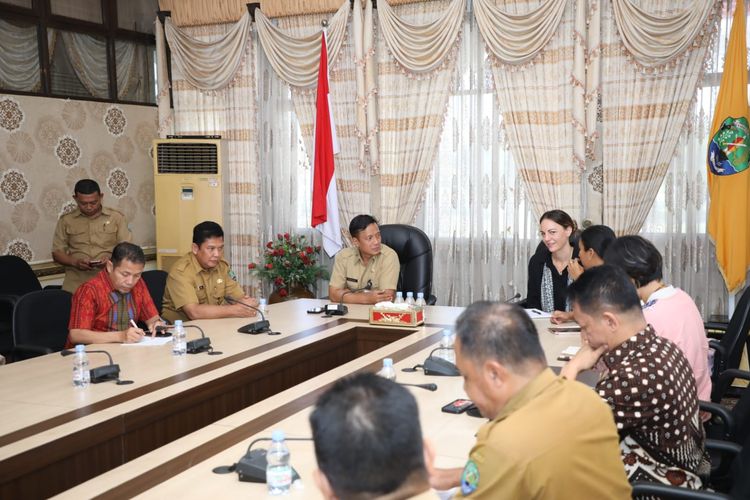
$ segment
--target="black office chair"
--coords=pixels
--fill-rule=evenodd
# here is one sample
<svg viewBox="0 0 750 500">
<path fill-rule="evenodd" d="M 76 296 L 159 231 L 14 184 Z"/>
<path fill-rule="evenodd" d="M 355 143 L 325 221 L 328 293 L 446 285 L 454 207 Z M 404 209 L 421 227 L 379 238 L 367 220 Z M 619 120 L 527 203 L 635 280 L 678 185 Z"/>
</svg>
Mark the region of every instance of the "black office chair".
<svg viewBox="0 0 750 500">
<path fill-rule="evenodd" d="M 379 226 L 383 243 L 391 248 L 397 253 L 400 263 L 400 271 L 397 289 L 405 292 L 413 291 L 416 299 L 417 293 L 422 292 L 428 305 L 434 305 L 437 299 L 432 293 L 432 273 L 433 265 L 432 246 L 430 240 L 422 230 L 416 227 L 400 224 L 389 224 Z"/>
<path fill-rule="evenodd" d="M 15 305 L 13 320 L 13 335 L 14 341 L 13 356 L 15 361 L 26 359 L 63 350 L 68 336 L 68 327 L 70 316 L 72 295 L 66 291 L 58 289 L 31 291 L 19 298 Z"/>
<path fill-rule="evenodd" d="M 163 299 L 168 273 L 162 270 L 150 270 L 143 272 L 142 277 L 147 287 L 158 312 L 161 316 L 163 303 Z"/>
<path fill-rule="evenodd" d="M 20 297 L 29 292 L 41 290 L 41 284 L 28 263 L 20 257 L 9 255 L 2 255 L 0 260 L 0 353 L 8 358 L 13 348 L 13 307 Z"/>
<path fill-rule="evenodd" d="M 734 405 L 730 408 L 718 403 L 700 401 L 701 410 L 710 412 L 712 416 L 710 420 L 704 424 L 706 429 L 707 437 L 731 441 L 742 445 L 750 436 L 750 387 L 738 388 L 739 396 Z M 730 369 L 723 372 L 717 383 L 719 392 L 729 386 L 738 378 L 750 382 L 750 372 L 736 369 Z"/>
<path fill-rule="evenodd" d="M 750 498 L 750 476 L 747 472 L 750 468 L 750 439 L 746 439 L 743 446 L 729 442 L 707 439 L 706 444 L 706 450 L 722 453 L 731 464 L 727 480 L 715 484 L 713 474 L 705 486 L 715 491 L 699 490 L 692 490 L 680 487 L 642 481 L 633 482 L 632 499 L 645 498 L 704 500 L 731 499 L 745 499 Z"/>
<path fill-rule="evenodd" d="M 712 369 L 712 381 L 715 386 L 712 390 L 711 401 L 720 402 L 722 396 L 724 396 L 728 388 L 718 383 L 722 372 L 726 370 L 738 368 L 746 343 L 750 348 L 750 340 L 747 335 L 750 330 L 750 286 L 742 294 L 721 338 L 709 340 L 709 345 L 714 351 L 714 363 Z M 715 330 L 722 328 L 720 324 L 708 322 L 703 325 L 708 329 Z"/>
</svg>

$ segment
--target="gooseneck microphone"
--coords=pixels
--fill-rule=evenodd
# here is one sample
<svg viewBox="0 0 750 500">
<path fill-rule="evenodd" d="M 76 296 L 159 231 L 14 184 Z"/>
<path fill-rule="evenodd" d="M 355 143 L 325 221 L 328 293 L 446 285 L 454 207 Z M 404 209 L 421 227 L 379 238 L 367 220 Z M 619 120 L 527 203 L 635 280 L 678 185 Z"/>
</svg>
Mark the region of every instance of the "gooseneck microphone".
<svg viewBox="0 0 750 500">
<path fill-rule="evenodd" d="M 436 391 L 438 387 L 436 384 L 432 383 L 419 384 L 405 383 L 397 382 L 399 385 L 406 386 L 421 388 L 430 391 Z"/>
<path fill-rule="evenodd" d="M 505 300 L 504 303 L 511 304 L 517 303 L 519 298 L 520 299 L 521 298 L 521 294 L 517 292 L 514 296 Z"/>
<path fill-rule="evenodd" d="M 98 383 L 110 381 L 115 381 L 117 385 L 133 384 L 132 380 L 119 380 L 120 368 L 118 364 L 114 364 L 113 359 L 110 353 L 104 350 L 86 350 L 87 355 L 93 353 L 105 354 L 109 360 L 109 364 L 99 367 L 90 369 L 89 371 L 91 383 Z M 63 356 L 67 356 L 75 354 L 75 350 L 66 349 L 59 352 Z"/>
<path fill-rule="evenodd" d="M 261 320 L 246 325 L 239 328 L 237 332 L 254 335 L 259 334 L 266 333 L 271 331 L 269 322 L 265 317 L 264 313 L 258 308 L 247 303 L 228 297 L 224 297 L 225 301 L 231 304 L 239 304 L 256 311 L 256 312 L 260 314 Z"/>
<path fill-rule="evenodd" d="M 325 314 L 328 316 L 340 315 L 344 315 L 348 313 L 348 307 L 344 303 L 344 296 L 351 293 L 356 293 L 367 290 L 371 289 L 373 285 L 372 280 L 368 280 L 365 286 L 363 287 L 351 290 L 347 290 L 342 293 L 339 303 L 337 304 L 332 303 L 325 306 Z"/>
<path fill-rule="evenodd" d="M 201 338 L 189 341 L 186 344 L 186 353 L 195 354 L 206 351 L 210 355 L 219 355 L 224 354 L 220 351 L 215 351 L 211 345 L 210 338 L 205 336 L 205 334 L 201 327 L 197 325 L 183 325 L 183 328 L 194 328 L 200 331 Z M 159 325 L 154 328 L 157 333 L 164 332 L 168 332 L 169 330 L 174 328 L 174 325 Z"/>
</svg>

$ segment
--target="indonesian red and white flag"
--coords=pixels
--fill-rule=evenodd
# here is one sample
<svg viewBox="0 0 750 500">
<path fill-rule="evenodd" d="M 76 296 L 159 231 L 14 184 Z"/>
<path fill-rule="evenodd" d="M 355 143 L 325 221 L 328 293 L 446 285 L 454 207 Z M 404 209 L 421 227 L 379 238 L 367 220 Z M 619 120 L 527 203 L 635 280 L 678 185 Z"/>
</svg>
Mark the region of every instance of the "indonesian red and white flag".
<svg viewBox="0 0 750 500">
<path fill-rule="evenodd" d="M 319 68 L 316 107 L 313 184 L 312 201 L 312 218 L 311 225 L 322 233 L 323 240 L 323 246 L 328 256 L 334 256 L 342 247 L 335 172 L 334 157 L 339 151 L 329 93 L 326 38 L 323 32 L 321 47 L 321 54 Z"/>
</svg>

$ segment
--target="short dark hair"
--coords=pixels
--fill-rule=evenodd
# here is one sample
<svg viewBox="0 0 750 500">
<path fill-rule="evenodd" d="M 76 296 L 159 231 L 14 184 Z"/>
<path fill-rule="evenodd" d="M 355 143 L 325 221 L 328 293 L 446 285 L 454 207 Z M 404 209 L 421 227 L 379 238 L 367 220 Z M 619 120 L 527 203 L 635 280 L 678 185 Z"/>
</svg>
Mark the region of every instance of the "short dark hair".
<svg viewBox="0 0 750 500">
<path fill-rule="evenodd" d="M 205 221 L 196 225 L 193 230 L 193 243 L 199 246 L 208 239 L 215 238 L 224 237 L 224 233 L 222 228 L 218 223 L 211 221 Z"/>
<path fill-rule="evenodd" d="M 608 248 L 604 257 L 606 263 L 622 268 L 635 282 L 637 289 L 655 280 L 661 280 L 663 276 L 662 268 L 663 262 L 661 254 L 651 242 L 641 236 L 631 235 L 617 238 Z"/>
<path fill-rule="evenodd" d="M 81 194 L 85 195 L 92 194 L 96 193 L 101 194 L 100 187 L 97 182 L 91 179 L 82 179 L 77 181 L 74 187 L 74 194 Z"/>
<path fill-rule="evenodd" d="M 613 230 L 609 227 L 605 225 L 592 225 L 582 231 L 580 236 L 580 240 L 583 244 L 585 250 L 593 249 L 598 256 L 603 259 L 606 251 L 610 244 L 617 238 Z"/>
<path fill-rule="evenodd" d="M 570 285 L 567 290 L 569 302 L 576 305 L 587 314 L 594 314 L 604 309 L 610 309 L 622 313 L 637 311 L 641 311 L 641 304 L 635 288 L 624 270 L 615 266 L 604 264 L 604 265 L 589 269 Z"/>
<path fill-rule="evenodd" d="M 146 259 L 143 251 L 141 247 L 132 243 L 126 242 L 120 242 L 112 250 L 111 260 L 113 267 L 117 267 L 123 260 L 127 260 L 133 263 L 145 265 Z"/>
<path fill-rule="evenodd" d="M 356 237 L 372 223 L 378 224 L 378 222 L 375 218 L 370 215 L 365 214 L 361 214 L 354 217 L 351 221 L 349 225 L 349 232 L 352 237 Z"/>
<path fill-rule="evenodd" d="M 317 463 L 338 498 L 366 498 L 388 494 L 396 490 L 416 475 L 427 481 L 427 475 L 423 453 L 423 443 L 417 404 L 413 395 L 402 386 L 371 373 L 361 373 L 338 381 L 320 397 L 310 417 Z"/>
<path fill-rule="evenodd" d="M 529 361 L 547 364 L 545 354 L 540 343 L 536 328 L 526 312 L 520 306 L 497 302 L 479 301 L 468 306 L 456 320 L 455 332 L 460 344 L 462 355 L 477 361 L 494 359 L 513 368 L 522 367 Z"/>
</svg>

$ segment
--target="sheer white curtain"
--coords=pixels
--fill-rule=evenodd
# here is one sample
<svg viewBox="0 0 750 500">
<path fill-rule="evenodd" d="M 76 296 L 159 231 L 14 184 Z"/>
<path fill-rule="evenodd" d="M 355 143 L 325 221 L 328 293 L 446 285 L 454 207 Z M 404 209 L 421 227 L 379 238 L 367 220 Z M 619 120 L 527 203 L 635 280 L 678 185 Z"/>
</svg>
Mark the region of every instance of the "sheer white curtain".
<svg viewBox="0 0 750 500">
<path fill-rule="evenodd" d="M 441 305 L 465 306 L 479 299 L 502 300 L 512 297 L 516 292 L 525 293 L 528 257 L 537 245 L 537 225 L 515 164 L 502 136 L 501 115 L 497 107 L 491 67 L 473 15 L 469 13 L 464 18 L 463 38 L 458 49 L 456 78 L 452 95 L 449 99 L 446 120 L 433 175 L 426 194 L 423 213 L 419 222 L 432 240 L 434 260 L 433 291 Z"/>
<path fill-rule="evenodd" d="M 225 174 L 228 178 L 229 213 L 223 227 L 228 239 L 227 252 L 230 263 L 237 274 L 239 283 L 249 289 L 252 282 L 246 270 L 249 262 L 258 260 L 261 249 L 259 218 L 259 181 L 261 177 L 258 162 L 256 116 L 255 44 L 249 42 L 234 79 L 225 88 L 204 92 L 189 83 L 177 65 L 172 64 L 174 113 L 174 133 L 183 135 L 216 134 L 222 136 L 223 155 L 226 160 Z M 202 42 L 220 41 L 233 27 L 232 23 L 190 28 L 185 29 L 186 34 Z"/>
<path fill-rule="evenodd" d="M 311 214 L 312 170 L 305 148 L 290 89 L 287 83 L 281 80 L 263 51 L 258 51 L 257 62 L 259 154 L 260 186 L 260 243 L 273 239 L 277 233 L 305 234 L 316 246 L 321 244 L 319 232 L 310 227 Z M 264 295 L 272 291 L 271 283 L 263 283 L 259 280 L 258 285 L 264 287 Z M 318 282 L 318 296 L 325 296 L 324 283 Z M 324 266 L 328 264 L 327 256 L 322 252 Z"/>
<path fill-rule="evenodd" d="M 644 224 L 641 234 L 653 241 L 664 257 L 664 270 L 665 280 L 683 289 L 693 297 L 704 318 L 711 314 L 725 314 L 727 305 L 727 291 L 716 264 L 714 249 L 706 233 L 708 200 L 706 172 L 706 145 L 716 100 L 733 13 L 733 2 L 727 2 L 722 7 L 718 34 L 714 40 L 707 71 L 688 119 L 668 168 L 667 174 Z"/>
<path fill-rule="evenodd" d="M 22 26 L 0 19 L 0 48 L 3 54 L 0 58 L 0 84 L 1 88 L 29 91 L 40 91 L 40 77 L 39 56 L 36 27 L 32 25 Z"/>
</svg>

